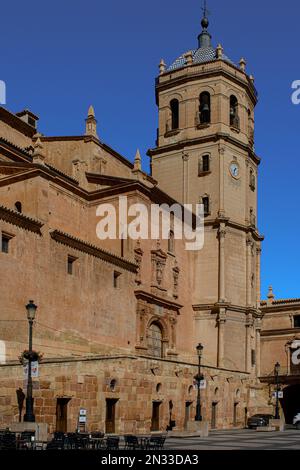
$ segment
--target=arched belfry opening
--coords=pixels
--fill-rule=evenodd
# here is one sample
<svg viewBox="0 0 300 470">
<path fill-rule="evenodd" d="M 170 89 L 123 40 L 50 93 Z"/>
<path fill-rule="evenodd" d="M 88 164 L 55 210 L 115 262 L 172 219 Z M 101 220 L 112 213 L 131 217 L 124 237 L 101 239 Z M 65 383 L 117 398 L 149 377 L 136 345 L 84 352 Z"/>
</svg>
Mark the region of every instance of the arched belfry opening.
<svg viewBox="0 0 300 470">
<path fill-rule="evenodd" d="M 179 101 L 176 99 L 172 99 L 170 103 L 171 115 L 171 129 L 173 130 L 177 130 L 179 127 Z"/>
<path fill-rule="evenodd" d="M 202 92 L 200 95 L 199 115 L 200 119 L 200 124 L 209 124 L 211 121 L 211 98 L 209 93 L 207 92 Z"/>
<path fill-rule="evenodd" d="M 230 126 L 239 129 L 240 125 L 239 115 L 238 110 L 238 100 L 235 95 L 231 95 L 230 98 Z"/>
</svg>

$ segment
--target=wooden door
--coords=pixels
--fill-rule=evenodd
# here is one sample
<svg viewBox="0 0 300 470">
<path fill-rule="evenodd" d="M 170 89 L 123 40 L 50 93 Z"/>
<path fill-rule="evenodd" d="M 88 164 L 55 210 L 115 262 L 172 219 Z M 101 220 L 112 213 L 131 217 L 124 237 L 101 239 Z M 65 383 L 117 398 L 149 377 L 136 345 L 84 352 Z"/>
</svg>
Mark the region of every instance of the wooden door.
<svg viewBox="0 0 300 470">
<path fill-rule="evenodd" d="M 159 421 L 160 417 L 159 415 L 161 402 L 153 402 L 152 412 L 151 431 L 159 431 Z"/>
<path fill-rule="evenodd" d="M 212 429 L 216 429 L 217 425 L 217 403 L 212 403 L 211 418 L 211 427 Z"/>
<path fill-rule="evenodd" d="M 61 432 L 66 433 L 67 431 L 67 426 L 68 412 L 67 414 L 68 408 L 68 403 L 70 400 L 70 398 L 59 398 L 57 399 L 56 412 L 56 432 Z"/>
<path fill-rule="evenodd" d="M 106 433 L 112 434 L 115 433 L 115 423 L 116 407 L 117 399 L 106 399 L 106 418 L 105 427 Z"/>
</svg>

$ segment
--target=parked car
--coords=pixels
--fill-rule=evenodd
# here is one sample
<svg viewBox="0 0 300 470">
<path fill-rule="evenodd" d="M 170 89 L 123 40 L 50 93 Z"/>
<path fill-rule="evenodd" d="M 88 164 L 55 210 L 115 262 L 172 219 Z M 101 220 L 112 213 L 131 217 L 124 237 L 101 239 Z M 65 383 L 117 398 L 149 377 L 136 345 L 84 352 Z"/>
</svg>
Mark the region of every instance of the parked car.
<svg viewBox="0 0 300 470">
<path fill-rule="evenodd" d="M 296 429 L 300 430 L 300 413 L 299 413 L 294 417 L 293 421 L 293 425 L 297 428 Z"/>
<path fill-rule="evenodd" d="M 247 424 L 247 425 L 249 429 L 253 429 L 259 427 L 266 427 L 269 425 L 269 421 L 272 419 L 274 419 L 274 416 L 269 414 L 256 414 L 254 415 L 248 419 Z"/>
</svg>

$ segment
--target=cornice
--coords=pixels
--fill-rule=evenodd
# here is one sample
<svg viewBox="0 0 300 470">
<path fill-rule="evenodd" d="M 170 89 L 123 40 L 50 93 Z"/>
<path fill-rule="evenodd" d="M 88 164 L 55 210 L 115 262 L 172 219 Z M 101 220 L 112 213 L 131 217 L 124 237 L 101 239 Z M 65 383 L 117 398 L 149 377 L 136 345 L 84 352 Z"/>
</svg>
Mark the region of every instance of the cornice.
<svg viewBox="0 0 300 470">
<path fill-rule="evenodd" d="M 298 333 L 300 333 L 300 328 L 280 328 L 282 329 L 263 330 L 261 332 L 261 336 L 264 337 L 274 336 L 291 335 L 295 335 Z"/>
<path fill-rule="evenodd" d="M 249 80 L 245 73 L 245 80 L 236 76 L 236 70 L 242 73 L 240 69 L 233 65 L 226 62 L 226 69 L 228 65 L 234 69 L 233 74 L 230 69 L 226 70 L 223 66 L 223 61 L 219 61 L 214 68 L 210 65 L 213 63 L 209 62 L 198 64 L 194 64 L 188 67 L 182 67 L 181 69 L 173 70 L 164 73 L 163 75 L 156 78 L 156 101 L 158 105 L 158 95 L 160 91 L 190 82 L 204 79 L 208 77 L 213 77 L 220 76 L 228 78 L 246 90 L 247 90 L 252 101 L 255 107 L 258 100 L 257 98 L 258 94 L 253 84 Z M 165 78 L 168 74 L 172 77 L 167 81 L 160 82 L 160 78 Z M 203 70 L 205 66 L 211 66 L 212 69 Z M 191 73 L 188 72 L 194 68 L 198 70 Z M 187 72 L 184 76 L 182 74 L 182 73 L 185 68 Z M 203 69 L 199 71 L 200 66 Z"/>
<path fill-rule="evenodd" d="M 104 150 L 109 153 L 125 165 L 131 169 L 135 166 L 125 157 L 116 151 L 108 145 L 93 136 L 83 135 L 78 136 L 41 136 L 40 138 L 42 142 L 68 141 L 80 141 L 88 143 L 89 142 L 93 142 Z"/>
<path fill-rule="evenodd" d="M 183 306 L 183 305 L 168 299 L 154 295 L 146 291 L 142 290 L 135 290 L 135 295 L 137 299 L 141 299 L 149 301 L 152 303 L 155 303 L 164 307 L 166 307 L 176 311 L 179 313 L 179 311 Z"/>
<path fill-rule="evenodd" d="M 39 234 L 41 234 L 40 230 L 43 225 L 43 223 L 35 219 L 26 216 L 18 212 L 1 205 L 0 206 L 0 219 L 11 224 Z"/>
<path fill-rule="evenodd" d="M 249 157 L 256 165 L 260 165 L 261 159 L 253 151 L 250 145 L 244 144 L 238 140 L 226 133 L 219 132 L 217 133 L 205 136 L 200 136 L 196 138 L 192 139 L 188 139 L 173 143 L 154 148 L 147 151 L 147 155 L 150 157 L 161 154 L 178 150 L 179 151 L 187 147 L 198 145 L 205 143 L 213 142 L 217 142 L 220 140 L 230 143 L 235 146 L 237 146 L 241 149 L 247 152 Z"/>
<path fill-rule="evenodd" d="M 131 272 L 136 273 L 138 266 L 133 262 L 113 254 L 105 250 L 66 233 L 62 232 L 58 230 L 54 230 L 50 232 L 51 238 L 56 241 L 60 243 L 68 246 L 76 250 L 83 252 L 124 269 Z"/>
<path fill-rule="evenodd" d="M 131 178 L 126 178 L 113 176 L 94 173 L 86 172 L 86 176 L 88 181 L 92 183 L 100 184 L 105 185 L 111 187 L 115 186 L 119 186 L 121 184 L 131 183 L 136 181 L 135 179 Z"/>
<path fill-rule="evenodd" d="M 1 120 L 20 132 L 27 137 L 28 137 L 32 138 L 35 133 L 37 132 L 35 127 L 32 126 L 27 123 L 21 119 L 21 118 L 2 107 L 0 107 L 0 120 Z"/>
<path fill-rule="evenodd" d="M 288 311 L 292 311 L 300 309 L 300 301 L 296 298 L 295 301 L 289 301 L 281 302 L 276 304 L 275 302 L 272 304 L 266 304 L 263 302 L 261 302 L 261 307 L 260 307 L 264 314 L 281 313 L 279 312 Z"/>
<path fill-rule="evenodd" d="M 8 140 L 2 137 L 0 137 L 0 148 L 2 151 L 3 155 L 7 157 L 12 159 L 13 161 L 22 162 L 28 162 L 28 163 L 32 162 L 32 159 L 31 155 L 22 148 L 14 144 Z"/>
<path fill-rule="evenodd" d="M 208 310 L 206 311 L 210 311 L 213 313 L 218 313 L 221 309 L 225 309 L 230 311 L 242 313 L 246 315 L 251 314 L 256 317 L 261 317 L 261 315 L 260 310 L 255 308 L 256 307 L 248 307 L 231 304 L 230 302 L 216 302 L 218 303 L 210 304 L 196 304 L 192 305 L 193 310 L 194 312 L 203 311 Z"/>
<path fill-rule="evenodd" d="M 260 242 L 264 241 L 264 235 L 260 234 L 259 233 L 256 228 L 251 225 L 246 225 L 238 223 L 234 221 L 227 217 L 218 217 L 215 219 L 206 219 L 204 222 L 204 226 L 211 226 L 216 229 L 220 229 L 218 228 L 222 225 L 220 224 L 225 224 L 226 227 L 230 227 L 244 232 L 247 234 L 251 233 L 255 241 L 260 241 Z"/>
</svg>

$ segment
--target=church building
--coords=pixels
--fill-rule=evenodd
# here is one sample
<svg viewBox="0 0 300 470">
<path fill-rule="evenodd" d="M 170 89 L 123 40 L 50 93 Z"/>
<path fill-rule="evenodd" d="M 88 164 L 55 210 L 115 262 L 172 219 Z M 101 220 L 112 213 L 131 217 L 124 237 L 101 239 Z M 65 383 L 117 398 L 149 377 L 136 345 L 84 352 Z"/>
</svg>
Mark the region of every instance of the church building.
<svg viewBox="0 0 300 470">
<path fill-rule="evenodd" d="M 33 344 L 39 371 L 32 377 L 35 421 L 48 424 L 48 431 L 74 432 L 80 426 L 80 409 L 86 412 L 85 429 L 119 434 L 192 429 L 196 413 L 200 360 L 201 364 L 201 418 L 212 429 L 243 428 L 249 416 L 258 412 L 274 414 L 275 363 L 280 361 L 281 414 L 290 423 L 300 388 L 299 366 L 291 361 L 300 335 L 300 300 L 275 300 L 272 289 L 266 302 L 260 298 L 260 261 L 263 237 L 257 226 L 257 191 L 260 160 L 254 149 L 254 112 L 258 99 L 253 76 L 248 74 L 244 58 L 237 65 L 226 54 L 221 44 L 213 45 L 207 16 L 204 12 L 200 33 L 193 46 L 168 65 L 161 59 L 155 90 L 158 113 L 158 128 L 155 146 L 148 150 L 152 174 L 143 171 L 139 150 L 132 162 L 103 142 L 93 107 L 88 110 L 83 136 L 47 136 L 38 131 L 38 116 L 27 109 L 16 113 L 0 107 L 0 429 L 23 418 L 25 410 L 20 404 L 20 391 L 25 394 L 27 385 L 24 369 L 28 340 L 26 306 L 31 298 L 37 308 L 33 328 Z M 100 240 L 97 235 L 97 207 L 111 203 L 118 211 L 120 197 L 127 197 L 128 204 L 143 204 L 150 208 L 154 204 L 204 204 L 204 248 L 198 251 L 186 251 L 184 240 L 175 239 L 172 229 L 168 238 L 137 240 L 120 238 Z"/>
</svg>

